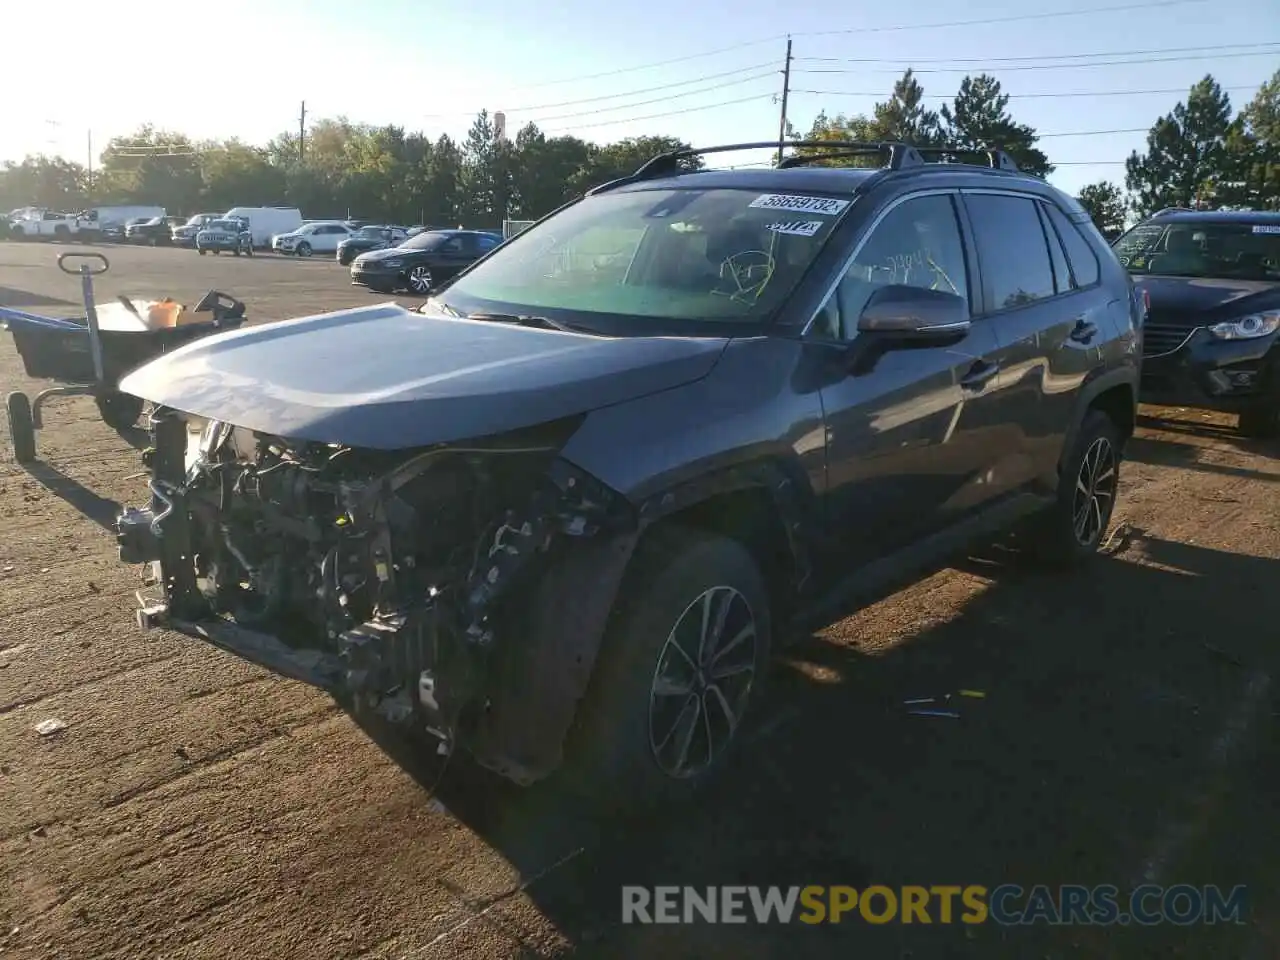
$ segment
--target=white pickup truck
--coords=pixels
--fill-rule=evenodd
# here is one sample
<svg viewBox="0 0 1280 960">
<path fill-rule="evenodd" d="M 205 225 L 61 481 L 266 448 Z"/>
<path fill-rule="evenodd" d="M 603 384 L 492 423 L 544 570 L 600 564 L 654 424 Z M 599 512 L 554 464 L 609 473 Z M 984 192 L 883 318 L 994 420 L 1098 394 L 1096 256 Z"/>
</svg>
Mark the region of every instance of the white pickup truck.
<svg viewBox="0 0 1280 960">
<path fill-rule="evenodd" d="M 28 239 L 63 240 L 72 238 L 81 231 L 81 222 L 76 215 L 45 210 L 32 212 L 9 222 L 9 236 L 13 239 Z"/>
</svg>

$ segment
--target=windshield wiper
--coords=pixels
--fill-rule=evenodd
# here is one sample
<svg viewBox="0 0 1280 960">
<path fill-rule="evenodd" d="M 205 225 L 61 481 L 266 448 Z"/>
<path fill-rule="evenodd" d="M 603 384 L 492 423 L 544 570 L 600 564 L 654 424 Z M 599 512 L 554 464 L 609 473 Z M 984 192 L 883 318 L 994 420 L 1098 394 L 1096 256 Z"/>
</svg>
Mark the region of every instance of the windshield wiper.
<svg viewBox="0 0 1280 960">
<path fill-rule="evenodd" d="M 568 324 L 543 316 L 509 314 L 497 313 L 482 313 L 467 314 L 466 319 L 473 320 L 510 323 L 526 327 L 530 327 L 567 332 L 590 333 L 595 332 L 581 326 Z"/>
</svg>

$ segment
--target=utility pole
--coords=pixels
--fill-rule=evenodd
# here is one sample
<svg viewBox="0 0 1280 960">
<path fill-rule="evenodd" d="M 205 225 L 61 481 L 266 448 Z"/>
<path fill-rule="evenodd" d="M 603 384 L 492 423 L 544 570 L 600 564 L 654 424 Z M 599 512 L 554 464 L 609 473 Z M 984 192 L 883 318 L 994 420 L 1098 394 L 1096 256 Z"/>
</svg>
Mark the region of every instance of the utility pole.
<svg viewBox="0 0 1280 960">
<path fill-rule="evenodd" d="M 306 113 L 306 105 L 304 99 L 301 104 L 301 108 L 299 120 L 299 161 L 301 162 L 305 159 Z"/>
<path fill-rule="evenodd" d="M 792 60 L 792 38 L 788 35 L 786 45 L 786 54 L 784 63 L 780 121 L 778 140 L 777 164 L 781 164 L 783 157 L 784 143 L 786 138 L 790 72 Z"/>
</svg>

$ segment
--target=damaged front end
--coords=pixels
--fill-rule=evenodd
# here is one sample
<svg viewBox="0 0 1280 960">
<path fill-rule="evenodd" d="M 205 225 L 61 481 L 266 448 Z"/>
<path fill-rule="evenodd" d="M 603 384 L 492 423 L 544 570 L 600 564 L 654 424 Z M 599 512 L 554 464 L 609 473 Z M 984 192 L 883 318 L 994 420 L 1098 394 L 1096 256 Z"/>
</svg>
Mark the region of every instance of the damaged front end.
<svg viewBox="0 0 1280 960">
<path fill-rule="evenodd" d="M 139 594 L 141 627 L 166 627 L 197 637 L 257 663 L 431 732 L 450 750 L 461 744 L 483 765 L 522 784 L 537 780 L 559 766 L 565 737 L 587 684 L 603 630 L 636 539 L 636 519 L 627 501 L 557 455 L 578 422 L 576 417 L 479 441 L 392 452 L 277 437 L 159 407 L 152 417 L 153 444 L 145 454 L 152 497 L 149 509 L 125 509 L 116 521 L 121 561 L 150 565 L 151 596 Z"/>
</svg>

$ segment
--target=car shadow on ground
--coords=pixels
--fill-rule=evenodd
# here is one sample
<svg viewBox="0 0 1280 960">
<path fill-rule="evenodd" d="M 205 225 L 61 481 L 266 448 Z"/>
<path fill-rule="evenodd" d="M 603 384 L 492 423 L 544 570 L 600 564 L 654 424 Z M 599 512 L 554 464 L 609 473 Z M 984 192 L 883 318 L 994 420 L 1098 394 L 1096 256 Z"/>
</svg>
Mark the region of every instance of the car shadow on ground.
<svg viewBox="0 0 1280 960">
<path fill-rule="evenodd" d="M 52 465 L 42 462 L 34 462 L 21 465 L 28 475 L 48 491 L 61 499 L 108 532 L 114 533 L 116 519 L 121 507 L 117 501 L 101 496 Z"/>
<path fill-rule="evenodd" d="M 73 302 L 65 299 L 53 297 L 29 291 L 6 286 L 0 286 L 0 307 L 10 307 L 16 309 L 26 309 L 38 307 L 67 307 L 76 306 Z"/>
<path fill-rule="evenodd" d="M 1246 884 L 1271 896 L 1278 885 L 1266 852 L 1279 837 L 1274 818 L 1224 844 L 1206 839 L 1233 810 L 1257 802 L 1233 789 L 1233 776 L 1271 736 L 1271 706 L 1251 701 L 1280 669 L 1265 626 L 1280 618 L 1275 562 L 1139 536 L 1125 544 L 1130 556 L 1101 557 L 1087 569 L 1060 577 L 1037 572 L 1003 549 L 984 550 L 956 565 L 988 581 L 956 616 L 870 655 L 820 636 L 806 638 L 784 655 L 736 761 L 717 785 L 693 802 L 648 818 L 618 818 L 574 808 L 550 786 L 521 792 L 462 764 L 439 778 L 438 764 L 371 730 L 384 748 L 526 878 L 523 893 L 584 955 L 606 957 L 703 957 L 846 956 L 859 947 L 878 957 L 1156 956 L 1174 944 L 1211 944 L 1205 956 L 1240 957 L 1255 925 L 1135 929 L 944 924 L 935 910 L 932 925 L 870 924 L 856 916 L 838 925 L 621 925 L 622 885 L 960 884 L 1111 883 L 1126 891 L 1142 880 L 1144 863 L 1160 883 Z M 473 920 L 522 941 L 515 901 L 473 904 L 483 915 Z M 911 716 L 903 700 L 949 694 L 956 718 Z M 1224 723 L 1240 735 L 1222 747 Z M 982 699 L 958 696 L 961 688 L 982 692 Z"/>
<path fill-rule="evenodd" d="M 1230 477 L 1238 477 L 1271 481 L 1280 481 L 1280 474 L 1266 472 L 1207 460 L 1204 456 L 1207 448 L 1202 444 L 1186 443 L 1164 437 L 1154 439 L 1142 436 L 1135 436 L 1129 441 L 1125 451 L 1126 460 L 1148 464 L 1188 469 Z M 1233 444 L 1234 449 L 1255 456 L 1280 457 L 1280 445 L 1273 441 L 1240 441 Z"/>
</svg>

